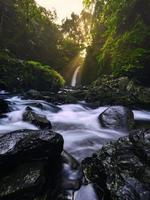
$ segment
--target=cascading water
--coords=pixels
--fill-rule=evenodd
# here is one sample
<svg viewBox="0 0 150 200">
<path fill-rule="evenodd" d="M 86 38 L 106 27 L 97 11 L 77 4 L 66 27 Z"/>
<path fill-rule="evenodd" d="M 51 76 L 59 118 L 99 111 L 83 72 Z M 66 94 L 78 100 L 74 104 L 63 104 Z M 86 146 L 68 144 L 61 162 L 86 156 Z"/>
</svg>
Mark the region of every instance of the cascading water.
<svg viewBox="0 0 150 200">
<path fill-rule="evenodd" d="M 35 126 L 25 122 L 23 122 L 22 117 L 26 107 L 29 106 L 33 109 L 33 111 L 39 114 L 45 115 L 51 122 L 54 130 L 62 134 L 65 142 L 64 145 L 64 149 L 73 156 L 76 160 L 81 161 L 86 157 L 91 155 L 95 152 L 102 147 L 102 145 L 111 140 L 115 140 L 122 136 L 126 135 L 127 133 L 121 131 L 117 131 L 109 130 L 101 128 L 98 119 L 98 115 L 104 111 L 107 107 L 100 107 L 96 109 L 90 108 L 85 102 L 81 102 L 77 104 L 70 104 L 60 105 L 56 106 L 52 104 L 45 101 L 39 100 L 26 100 L 19 97 L 10 97 L 2 91 L 1 95 L 8 101 L 12 111 L 8 113 L 4 117 L 0 119 L 0 134 L 6 133 L 14 130 L 25 129 L 32 129 L 36 130 L 39 129 Z M 91 184 L 88 185 L 84 185 L 72 196 L 72 192 L 68 198 L 68 199 L 81 200 L 96 200 L 98 199 Z M 72 170 L 68 164 L 64 164 L 64 173 L 72 181 L 78 180 L 82 176 L 80 171 Z M 150 112 L 144 111 L 134 111 L 134 115 L 135 119 L 144 120 L 150 120 Z"/>
<path fill-rule="evenodd" d="M 71 82 L 71 86 L 74 87 L 76 86 L 77 80 L 77 76 L 79 72 L 80 68 L 80 67 L 81 66 L 77 67 L 73 75 L 72 81 Z"/>
</svg>

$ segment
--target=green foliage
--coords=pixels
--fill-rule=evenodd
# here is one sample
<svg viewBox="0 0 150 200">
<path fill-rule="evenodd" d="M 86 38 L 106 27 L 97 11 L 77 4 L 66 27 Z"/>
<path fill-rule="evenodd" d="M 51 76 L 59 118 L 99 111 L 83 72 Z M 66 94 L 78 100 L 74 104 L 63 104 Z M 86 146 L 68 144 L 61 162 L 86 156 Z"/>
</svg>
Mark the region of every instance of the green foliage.
<svg viewBox="0 0 150 200">
<path fill-rule="evenodd" d="M 90 82 L 100 76 L 104 74 L 108 74 L 112 73 L 115 75 L 120 76 L 125 75 L 138 80 L 146 84 L 150 84 L 149 75 L 150 77 L 150 44 L 149 40 L 150 34 L 150 2 L 146 0 L 108 0 L 110 1 L 102 0 L 97 0 L 95 6 L 93 26 L 92 43 L 90 48 L 93 53 L 91 56 L 88 52 L 84 67 L 84 71 L 87 73 L 88 70 L 91 75 L 92 66 L 96 72 L 94 76 L 90 79 Z M 86 83 L 86 76 L 83 74 L 85 81 Z M 87 61 L 90 60 L 90 63 Z M 88 58 L 91 57 L 91 59 Z"/>
<path fill-rule="evenodd" d="M 0 49 L 7 49 L 14 54 L 18 58 L 25 60 L 36 60 L 40 62 L 48 64 L 52 66 L 57 70 L 63 67 L 62 63 L 66 63 L 62 56 L 61 58 L 63 47 L 63 36 L 60 26 L 55 23 L 56 17 L 56 13 L 49 11 L 42 7 L 38 6 L 34 0 L 0 0 Z"/>
<path fill-rule="evenodd" d="M 58 91 L 64 84 L 64 80 L 61 76 L 60 74 L 59 74 L 49 66 L 48 65 L 44 65 L 39 62 L 31 61 L 25 61 L 10 57 L 9 55 L 2 53 L 0 55 L 0 82 L 5 84 L 6 89 L 19 91 L 21 90 L 25 91 L 30 89 L 43 90 Z"/>
<path fill-rule="evenodd" d="M 73 13 L 71 14 L 71 18 L 66 18 L 63 22 L 62 27 L 62 31 L 64 35 L 64 37 L 69 39 L 70 40 L 74 41 L 74 43 L 78 44 L 78 45 L 81 49 L 85 48 L 85 47 L 89 41 L 90 30 L 91 26 L 91 21 L 92 15 L 88 12 L 86 10 L 82 10 L 81 14 L 79 15 L 77 15 Z"/>
<path fill-rule="evenodd" d="M 0 0 L 0 49 L 9 51 L 18 58 L 22 60 L 35 60 L 40 62 L 52 66 L 56 70 L 63 74 L 65 68 L 79 53 L 83 47 L 84 35 L 88 36 L 87 31 L 89 28 L 88 19 L 92 16 L 88 13 L 83 11 L 81 16 L 73 14 L 71 15 L 72 19 L 66 19 L 62 26 L 56 24 L 56 12 L 50 11 L 36 4 L 35 0 Z M 83 24 L 84 28 L 80 26 L 81 22 Z M 84 31 L 84 30 L 86 30 L 86 35 Z"/>
<path fill-rule="evenodd" d="M 58 35 L 58 30 L 56 26 L 53 21 L 53 13 L 47 11 L 43 8 L 37 6 L 34 0 L 5 0 L 7 1 L 0 0 L 0 10 L 1 32 L 0 30 L 1 36 L 1 42 L 0 44 L 1 48 L 7 48 L 12 52 L 18 57 L 22 59 L 31 59 L 49 62 L 49 54 L 52 50 L 56 51 L 56 46 L 58 42 L 57 33 Z M 52 41 L 54 42 L 47 42 Z"/>
</svg>

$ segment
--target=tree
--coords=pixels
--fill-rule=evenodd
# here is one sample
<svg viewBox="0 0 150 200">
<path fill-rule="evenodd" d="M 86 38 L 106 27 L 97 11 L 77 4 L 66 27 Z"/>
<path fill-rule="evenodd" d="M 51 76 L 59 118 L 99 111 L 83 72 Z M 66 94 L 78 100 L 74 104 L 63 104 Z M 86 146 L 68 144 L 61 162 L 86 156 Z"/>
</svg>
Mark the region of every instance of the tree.
<svg viewBox="0 0 150 200">
<path fill-rule="evenodd" d="M 149 15 L 150 6 L 149 1 L 145 0 L 136 0 L 132 1 L 128 0 L 106 0 L 92 1 L 86 0 L 86 5 L 94 2 L 95 8 L 93 17 L 92 38 L 92 42 L 87 55 L 85 62 L 83 73 L 83 78 L 84 82 L 91 82 L 100 76 L 104 74 L 108 74 L 112 73 L 116 76 L 127 76 L 130 78 L 134 78 L 141 82 L 145 84 L 150 84 L 149 78 L 150 74 L 149 66 L 150 64 L 150 45 L 149 41 L 150 31 L 150 13 Z M 90 76 L 90 79 L 86 78 Z M 90 74 L 93 73 L 93 76 Z M 95 71 L 97 72 L 90 72 Z"/>
<path fill-rule="evenodd" d="M 63 21 L 62 27 L 62 31 L 64 35 L 65 38 L 70 38 L 68 39 L 72 40 L 78 44 L 81 48 L 85 48 L 86 45 L 89 41 L 90 29 L 91 23 L 91 19 L 92 15 L 88 12 L 84 10 L 83 10 L 80 15 L 77 15 L 73 13 L 71 14 L 71 18 L 69 19 L 68 17 L 67 19 Z"/>
<path fill-rule="evenodd" d="M 40 61 L 55 67 L 58 63 L 55 55 L 59 54 L 59 46 L 62 39 L 62 34 L 60 30 L 59 31 L 59 26 L 55 24 L 56 13 L 54 12 L 48 11 L 44 8 L 37 5 L 34 0 L 0 0 L 0 30 L 1 38 L 0 36 L 1 41 L 0 46 L 1 49 L 8 49 L 15 55 L 19 58 L 23 59 L 34 60 Z"/>
</svg>

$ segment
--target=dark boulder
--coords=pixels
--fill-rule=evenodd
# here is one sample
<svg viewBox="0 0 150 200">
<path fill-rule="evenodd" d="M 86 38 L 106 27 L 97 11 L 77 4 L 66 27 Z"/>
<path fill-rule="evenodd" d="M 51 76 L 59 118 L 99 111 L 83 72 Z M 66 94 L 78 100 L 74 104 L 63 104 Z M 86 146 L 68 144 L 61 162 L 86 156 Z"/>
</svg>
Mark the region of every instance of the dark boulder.
<svg viewBox="0 0 150 200">
<path fill-rule="evenodd" d="M 29 97 L 33 99 L 41 99 L 42 97 L 42 95 L 39 91 L 32 89 L 26 92 L 28 93 L 26 93 L 27 97 Z"/>
<path fill-rule="evenodd" d="M 0 115 L 5 113 L 9 112 L 9 107 L 7 101 L 6 101 L 2 99 L 0 99 Z"/>
<path fill-rule="evenodd" d="M 133 112 L 129 109 L 125 107 L 121 106 L 110 106 L 112 107 L 108 107 L 104 112 L 100 114 L 98 118 L 99 118 L 100 123 L 102 127 L 106 128 L 115 129 L 120 129 L 129 130 L 133 128 L 134 124 L 134 117 Z"/>
<path fill-rule="evenodd" d="M 18 163 L 22 163 L 38 159 L 50 159 L 59 157 L 63 149 L 63 140 L 62 136 L 56 133 L 49 130 L 41 130 L 37 131 L 27 130 L 21 130 L 9 133 L 8 133 L 0 137 L 0 169 L 8 169 L 12 166 L 18 165 Z"/>
<path fill-rule="evenodd" d="M 105 76 L 98 79 L 94 82 L 92 84 L 89 88 L 88 92 L 87 93 L 86 100 L 89 102 L 96 102 L 96 104 L 101 105 L 132 105 L 134 101 L 134 99 L 129 95 L 127 91 L 127 87 L 129 80 L 127 77 L 115 78 L 112 76 Z"/>
<path fill-rule="evenodd" d="M 103 148 L 90 158 L 85 159 L 82 164 L 84 173 L 88 181 L 90 181 L 97 185 L 103 192 L 104 200 L 110 199 L 115 200 L 150 200 L 150 130 L 142 130 L 138 129 L 130 132 L 129 136 L 124 137 L 119 139 L 118 141 L 109 143 L 103 147 Z M 109 193 L 110 191 L 111 197 L 107 198 L 106 197 Z"/>
<path fill-rule="evenodd" d="M 51 129 L 52 127 L 51 122 L 43 115 L 36 114 L 30 107 L 27 107 L 26 111 L 23 115 L 23 120 L 32 124 L 40 128 L 41 129 Z"/>
<path fill-rule="evenodd" d="M 8 200 L 18 200 L 33 199 L 34 196 L 38 195 L 42 189 L 46 180 L 45 176 L 44 175 L 44 164 L 39 162 L 31 162 L 33 163 L 28 163 L 18 166 L 14 169 L 11 169 L 9 173 L 5 176 L 0 179 L 0 199 L 3 200 L 7 199 Z"/>
<path fill-rule="evenodd" d="M 130 80 L 126 77 L 121 77 L 117 78 L 111 75 L 110 76 L 106 75 L 106 76 L 101 77 L 92 83 L 89 88 L 87 94 L 85 98 L 87 102 L 92 102 L 99 106 L 102 105 L 124 105 L 129 107 L 133 107 L 150 108 L 150 88 L 145 87 L 134 81 Z"/>
</svg>

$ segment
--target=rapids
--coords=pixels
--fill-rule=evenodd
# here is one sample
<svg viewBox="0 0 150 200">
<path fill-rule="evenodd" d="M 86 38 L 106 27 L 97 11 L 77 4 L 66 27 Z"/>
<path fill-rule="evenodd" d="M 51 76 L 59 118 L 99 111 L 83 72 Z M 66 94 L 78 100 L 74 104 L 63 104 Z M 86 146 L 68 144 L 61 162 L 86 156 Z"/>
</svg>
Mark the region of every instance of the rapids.
<svg viewBox="0 0 150 200">
<path fill-rule="evenodd" d="M 116 140 L 120 137 L 124 136 L 129 133 L 121 131 L 103 129 L 100 125 L 98 121 L 98 115 L 104 111 L 108 107 L 101 107 L 94 109 L 89 106 L 84 102 L 79 102 L 78 104 L 74 104 L 54 105 L 45 101 L 39 100 L 27 100 L 22 97 L 18 96 L 11 96 L 3 91 L 0 92 L 0 97 L 5 99 L 8 101 L 11 111 L 5 115 L 0 119 L 0 133 L 1 135 L 8 132 L 21 129 L 30 129 L 37 130 L 37 127 L 22 120 L 22 116 L 27 106 L 30 106 L 36 114 L 41 114 L 46 116 L 51 122 L 54 130 L 62 135 L 64 139 L 64 150 L 71 154 L 77 161 L 81 162 L 85 157 L 90 156 L 95 152 L 102 147 L 102 145 L 109 141 Z M 74 195 L 69 195 L 72 196 L 67 199 L 82 200 L 97 200 L 97 197 L 91 184 L 87 185 L 83 185 Z M 80 173 L 71 169 L 69 165 L 64 164 L 64 173 L 71 180 L 79 179 Z M 137 120 L 146 120 L 150 121 L 150 112 L 142 110 L 134 110 L 134 118 Z M 71 194 L 70 192 L 67 194 Z"/>
</svg>

